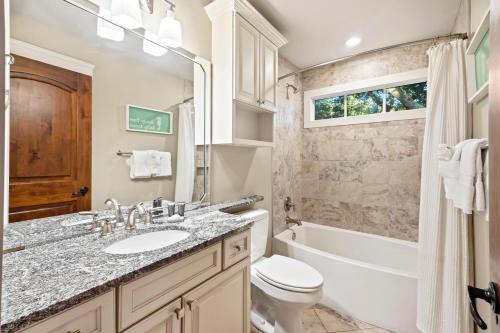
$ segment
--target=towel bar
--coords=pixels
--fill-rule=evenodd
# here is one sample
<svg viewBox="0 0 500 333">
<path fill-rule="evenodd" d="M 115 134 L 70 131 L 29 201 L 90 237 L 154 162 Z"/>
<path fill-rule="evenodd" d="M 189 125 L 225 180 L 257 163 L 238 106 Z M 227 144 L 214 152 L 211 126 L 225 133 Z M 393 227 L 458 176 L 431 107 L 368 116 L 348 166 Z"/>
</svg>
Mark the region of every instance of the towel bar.
<svg viewBox="0 0 500 333">
<path fill-rule="evenodd" d="M 133 153 L 131 152 L 122 152 L 121 150 L 118 150 L 117 154 L 116 152 L 116 155 L 121 156 L 129 157 L 132 156 Z"/>
</svg>

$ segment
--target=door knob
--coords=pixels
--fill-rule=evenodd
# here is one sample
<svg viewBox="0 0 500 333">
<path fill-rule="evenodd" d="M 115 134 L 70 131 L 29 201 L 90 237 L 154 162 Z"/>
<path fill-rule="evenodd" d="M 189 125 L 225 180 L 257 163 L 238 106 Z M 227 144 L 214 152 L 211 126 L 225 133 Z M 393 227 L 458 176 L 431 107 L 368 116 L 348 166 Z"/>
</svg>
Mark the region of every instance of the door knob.
<svg viewBox="0 0 500 333">
<path fill-rule="evenodd" d="M 72 196 L 75 197 L 84 197 L 87 193 L 89 190 L 89 188 L 85 186 L 83 186 L 77 191 L 72 193 Z"/>
<path fill-rule="evenodd" d="M 477 310 L 476 303 L 476 299 L 481 299 L 485 301 L 491 305 L 491 308 L 494 313 L 497 313 L 497 298 L 495 286 L 491 281 L 487 289 L 481 289 L 470 286 L 467 287 L 468 291 L 470 311 L 474 321 L 482 330 L 487 330 L 487 325 L 484 321 L 480 316 Z"/>
</svg>

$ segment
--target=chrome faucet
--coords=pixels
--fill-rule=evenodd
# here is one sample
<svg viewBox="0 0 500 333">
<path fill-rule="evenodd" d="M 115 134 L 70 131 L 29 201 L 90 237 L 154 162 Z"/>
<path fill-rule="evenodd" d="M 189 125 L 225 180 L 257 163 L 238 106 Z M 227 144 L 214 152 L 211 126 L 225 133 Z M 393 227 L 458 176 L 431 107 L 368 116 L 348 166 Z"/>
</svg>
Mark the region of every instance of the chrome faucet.
<svg viewBox="0 0 500 333">
<path fill-rule="evenodd" d="M 285 220 L 287 225 L 291 224 L 295 224 L 299 226 L 303 225 L 302 224 L 301 220 L 300 219 L 296 219 L 291 217 L 287 215 Z"/>
<path fill-rule="evenodd" d="M 288 196 L 285 198 L 284 205 L 285 212 L 288 212 L 293 209 L 295 211 L 296 206 L 295 203 L 294 205 L 290 196 Z"/>
<path fill-rule="evenodd" d="M 129 212 L 126 225 L 125 224 L 125 229 L 128 230 L 132 230 L 136 229 L 136 223 L 138 219 L 146 214 L 146 210 L 143 205 L 143 203 L 138 203 L 140 204 L 135 205 L 129 209 Z"/>
<path fill-rule="evenodd" d="M 106 205 L 111 205 L 115 211 L 115 226 L 117 227 L 121 227 L 123 226 L 125 221 L 123 215 L 121 208 L 121 206 L 115 198 L 108 198 L 105 202 Z"/>
</svg>

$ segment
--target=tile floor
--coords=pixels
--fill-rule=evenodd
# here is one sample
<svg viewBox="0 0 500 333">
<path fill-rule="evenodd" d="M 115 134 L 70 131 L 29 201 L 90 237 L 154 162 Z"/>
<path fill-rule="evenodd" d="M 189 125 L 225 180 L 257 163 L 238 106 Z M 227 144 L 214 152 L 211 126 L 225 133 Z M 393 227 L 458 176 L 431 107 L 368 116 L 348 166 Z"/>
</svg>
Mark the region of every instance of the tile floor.
<svg viewBox="0 0 500 333">
<path fill-rule="evenodd" d="M 357 320 L 345 317 L 328 308 L 318 304 L 312 308 L 305 311 L 302 320 L 304 333 L 337 333 L 341 332 L 352 333 L 391 333 L 391 332 Z M 252 333 L 261 333 L 260 331 L 252 327 Z"/>
</svg>

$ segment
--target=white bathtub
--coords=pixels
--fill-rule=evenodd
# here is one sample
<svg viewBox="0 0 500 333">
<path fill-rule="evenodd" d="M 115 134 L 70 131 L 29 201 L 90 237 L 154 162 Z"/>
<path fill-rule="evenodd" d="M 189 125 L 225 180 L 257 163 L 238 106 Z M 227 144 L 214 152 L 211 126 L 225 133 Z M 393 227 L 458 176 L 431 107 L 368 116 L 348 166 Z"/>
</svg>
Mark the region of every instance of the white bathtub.
<svg viewBox="0 0 500 333">
<path fill-rule="evenodd" d="M 292 241 L 292 231 L 287 230 L 275 236 L 273 241 L 274 253 L 288 256 L 307 263 L 321 272 L 324 278 L 324 296 L 321 303 L 341 313 L 397 333 L 419 333 L 416 327 L 417 267 L 417 244 L 411 242 L 303 222 L 302 226 L 292 228 L 296 234 L 296 239 Z"/>
</svg>

